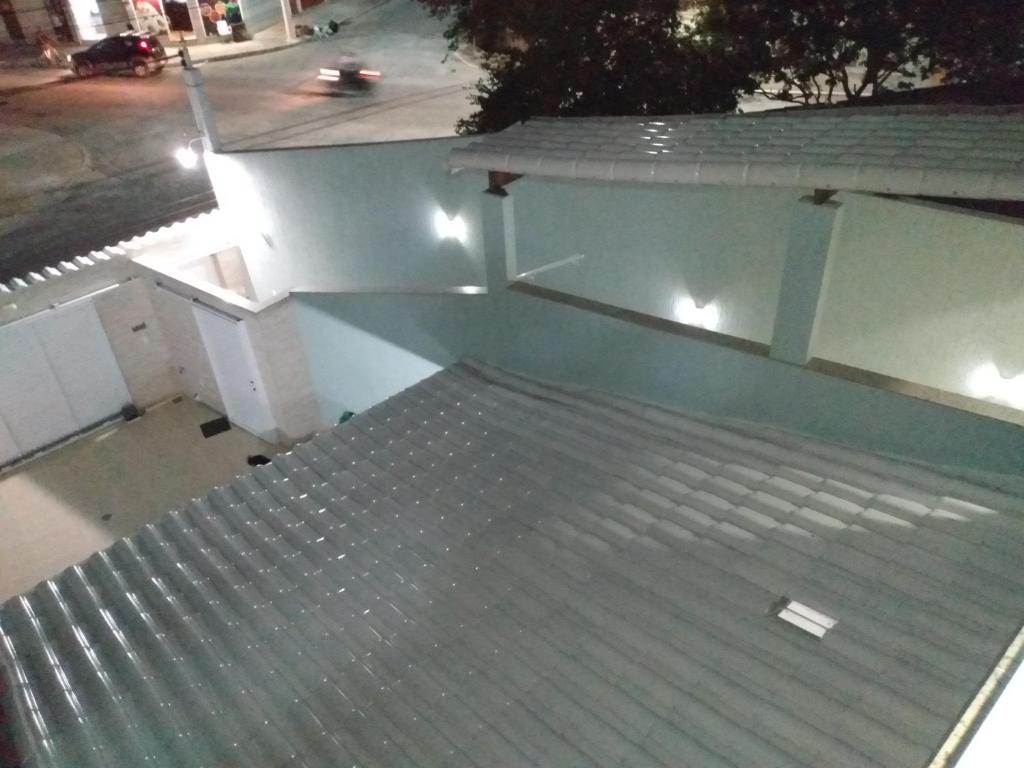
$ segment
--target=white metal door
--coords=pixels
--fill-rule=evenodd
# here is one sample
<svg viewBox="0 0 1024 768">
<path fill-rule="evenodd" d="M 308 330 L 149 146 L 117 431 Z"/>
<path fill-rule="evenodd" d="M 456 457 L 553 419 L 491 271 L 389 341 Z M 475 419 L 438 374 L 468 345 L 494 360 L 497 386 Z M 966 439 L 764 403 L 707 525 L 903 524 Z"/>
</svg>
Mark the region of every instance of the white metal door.
<svg viewBox="0 0 1024 768">
<path fill-rule="evenodd" d="M 52 443 L 80 429 L 31 322 L 20 322 L 0 328 L 0 413 L 21 454 L 25 454 Z"/>
<path fill-rule="evenodd" d="M 0 417 L 0 466 L 3 466 L 15 460 L 21 455 L 21 451 L 7 427 L 1 415 Z"/>
<path fill-rule="evenodd" d="M 33 325 L 63 392 L 81 429 L 99 422 L 119 412 L 123 406 L 131 402 L 131 397 L 111 346 L 92 301 L 86 300 L 45 313 Z"/>
<path fill-rule="evenodd" d="M 0 464 L 9 461 L 4 445 L 11 442 L 18 448 L 15 456 L 29 453 L 115 415 L 131 400 L 121 372 L 92 302 L 87 300 L 64 307 L 43 312 L 0 328 L 0 419 L 5 423 L 0 432 Z"/>
<path fill-rule="evenodd" d="M 275 426 L 268 399 L 258 368 L 246 326 L 242 321 L 207 309 L 200 305 L 193 305 L 193 311 L 229 420 L 256 435 L 271 438 Z"/>
</svg>

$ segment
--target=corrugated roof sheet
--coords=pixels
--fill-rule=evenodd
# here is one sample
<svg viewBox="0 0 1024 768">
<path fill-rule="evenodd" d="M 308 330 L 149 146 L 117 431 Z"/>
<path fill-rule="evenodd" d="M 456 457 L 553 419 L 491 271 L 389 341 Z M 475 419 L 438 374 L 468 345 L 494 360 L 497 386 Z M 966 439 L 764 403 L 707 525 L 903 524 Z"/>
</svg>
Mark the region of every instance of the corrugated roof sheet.
<svg viewBox="0 0 1024 768">
<path fill-rule="evenodd" d="M 1020 502 L 917 469 L 804 441 L 790 445 L 652 407 L 538 383 L 493 370 L 458 364 L 91 557 L 0 608 L 0 638 L 20 719 L 19 741 L 33 766 L 523 766 L 920 767 L 928 760 L 988 673 L 1024 616 L 1024 517 Z M 769 614 L 783 594 L 838 620 L 821 641 Z"/>
<path fill-rule="evenodd" d="M 688 116 L 653 118 L 535 118 L 451 151 L 449 166 L 562 178 L 612 181 L 809 188 L 930 196 L 1004 200 L 1024 200 L 1024 119 L 1019 111 L 872 113 L 860 111 L 827 110 L 789 114 Z"/>
<path fill-rule="evenodd" d="M 41 272 L 31 272 L 23 277 L 12 278 L 6 282 L 0 282 L 0 303 L 9 298 L 21 298 L 25 291 L 42 284 L 49 283 L 67 275 L 75 275 L 90 268 L 114 262 L 126 261 L 135 258 L 147 247 L 159 242 L 185 236 L 189 230 L 199 225 L 214 227 L 218 226 L 219 218 L 219 209 L 215 208 L 210 211 L 200 213 L 144 233 L 127 240 L 91 252 L 87 255 L 77 256 L 70 260 L 62 260 L 53 265 L 44 267 Z M 9 295 L 17 293 L 17 297 Z"/>
</svg>

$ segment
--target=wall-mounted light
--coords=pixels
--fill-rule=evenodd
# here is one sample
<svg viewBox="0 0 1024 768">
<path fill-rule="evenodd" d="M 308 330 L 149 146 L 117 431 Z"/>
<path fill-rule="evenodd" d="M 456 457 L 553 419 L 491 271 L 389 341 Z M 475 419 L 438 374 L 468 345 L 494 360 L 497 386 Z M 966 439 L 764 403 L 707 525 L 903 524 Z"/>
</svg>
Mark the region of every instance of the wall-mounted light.
<svg viewBox="0 0 1024 768">
<path fill-rule="evenodd" d="M 998 400 L 1018 409 L 1024 409 L 1024 373 L 1014 377 L 1007 377 L 1003 375 L 995 364 L 990 362 L 979 366 L 969 375 L 968 386 L 974 397 Z"/>
<path fill-rule="evenodd" d="M 185 146 L 180 147 L 175 151 L 174 156 L 178 163 L 184 168 L 190 170 L 195 168 L 198 164 L 200 157 L 199 152 L 194 148 L 196 144 L 202 142 L 201 138 L 191 139 Z"/>
<path fill-rule="evenodd" d="M 433 223 L 435 232 L 439 239 L 443 240 L 450 239 L 455 239 L 460 243 L 464 244 L 468 235 L 468 229 L 465 220 L 460 216 L 449 217 L 444 211 L 440 209 L 434 213 Z"/>
<path fill-rule="evenodd" d="M 676 320 L 685 324 L 713 331 L 718 329 L 720 321 L 720 311 L 716 304 L 712 303 L 698 305 L 690 296 L 679 296 L 673 304 L 673 314 Z"/>
</svg>

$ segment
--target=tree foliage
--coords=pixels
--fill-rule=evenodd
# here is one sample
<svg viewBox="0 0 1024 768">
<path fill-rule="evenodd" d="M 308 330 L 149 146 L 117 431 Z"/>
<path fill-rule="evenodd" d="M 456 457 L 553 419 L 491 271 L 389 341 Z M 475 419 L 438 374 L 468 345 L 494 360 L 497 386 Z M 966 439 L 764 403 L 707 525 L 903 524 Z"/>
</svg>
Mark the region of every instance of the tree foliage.
<svg viewBox="0 0 1024 768">
<path fill-rule="evenodd" d="M 742 86 L 752 87 L 745 75 L 702 43 L 683 36 L 677 12 L 678 0 L 537 0 L 507 3 L 504 29 L 523 43 L 488 58 L 485 65 L 488 76 L 480 85 L 475 100 L 479 110 L 458 126 L 462 132 L 493 131 L 533 116 L 639 115 L 729 111 L 736 108 L 736 91 Z"/>
<path fill-rule="evenodd" d="M 719 45 L 727 55 L 740 62 L 768 88 L 778 88 L 771 94 L 780 99 L 808 103 L 830 102 L 837 96 L 854 101 L 888 85 L 910 82 L 922 64 L 922 50 L 913 36 L 914 7 L 920 0 L 712 0 L 698 22 L 697 34 Z M 851 69 L 860 64 L 864 73 L 857 78 Z"/>
<path fill-rule="evenodd" d="M 681 30 L 679 0 L 417 0 L 448 21 L 447 36 L 453 48 L 469 40 L 487 52 L 484 78 L 474 99 L 479 111 L 458 125 L 462 132 L 492 131 L 538 114 L 574 116 L 729 111 L 736 107 L 736 93 L 760 90 L 775 98 L 798 103 L 856 102 L 887 90 L 909 87 L 935 74 L 952 83 L 984 83 L 991 91 L 1024 78 L 1024 0 L 700 0 L 703 7 L 694 30 Z"/>
<path fill-rule="evenodd" d="M 929 44 L 930 66 L 943 74 L 947 82 L 971 83 L 995 85 L 1014 83 L 1018 89 L 1024 76 L 1024 3 L 1019 0 L 933 0 L 927 4 L 929 11 L 923 13 L 918 25 L 919 33 Z"/>
<path fill-rule="evenodd" d="M 886 89 L 907 88 L 934 74 L 943 74 L 948 81 L 960 82 L 986 77 L 1007 78 L 1020 75 L 1024 29 L 1024 5 L 1018 0 L 710 0 L 698 22 L 696 34 L 755 76 L 778 99 L 806 103 L 825 103 L 839 98 L 854 102 Z"/>
<path fill-rule="evenodd" d="M 541 4 L 541 0 L 417 0 L 430 10 L 433 15 L 446 19 L 448 23 L 445 35 L 453 49 L 463 42 L 469 42 L 486 51 L 494 51 L 501 48 L 509 36 L 521 31 L 522 23 L 535 8 Z"/>
</svg>

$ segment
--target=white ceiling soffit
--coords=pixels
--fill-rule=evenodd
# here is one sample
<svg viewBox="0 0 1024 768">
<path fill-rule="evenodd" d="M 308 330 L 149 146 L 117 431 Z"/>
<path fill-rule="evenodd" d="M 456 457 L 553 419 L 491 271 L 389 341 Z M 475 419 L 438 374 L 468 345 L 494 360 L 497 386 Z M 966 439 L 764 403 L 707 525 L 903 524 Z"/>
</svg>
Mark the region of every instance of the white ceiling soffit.
<svg viewBox="0 0 1024 768">
<path fill-rule="evenodd" d="M 866 110 L 828 110 L 752 116 L 712 115 L 647 118 L 537 118 L 476 140 L 451 152 L 448 166 L 558 178 L 675 184 L 802 188 L 1000 200 L 1024 200 L 1024 111 L 1000 110 L 889 112 L 865 114 Z"/>
</svg>

